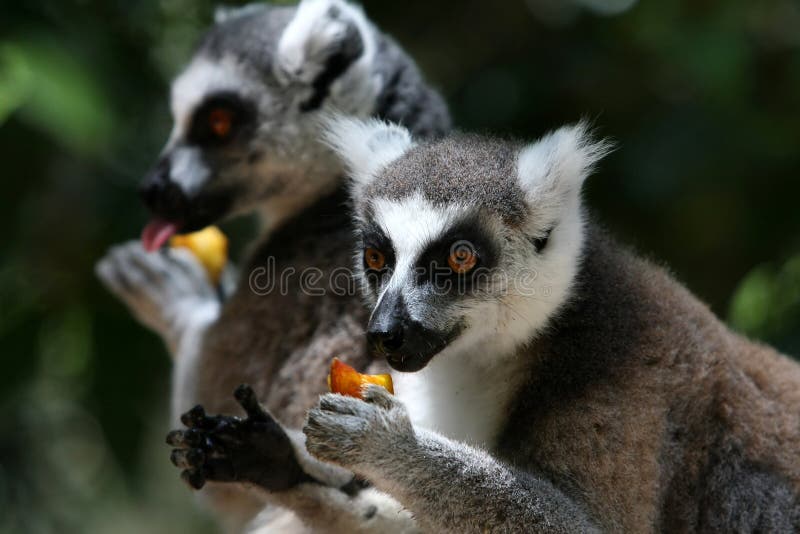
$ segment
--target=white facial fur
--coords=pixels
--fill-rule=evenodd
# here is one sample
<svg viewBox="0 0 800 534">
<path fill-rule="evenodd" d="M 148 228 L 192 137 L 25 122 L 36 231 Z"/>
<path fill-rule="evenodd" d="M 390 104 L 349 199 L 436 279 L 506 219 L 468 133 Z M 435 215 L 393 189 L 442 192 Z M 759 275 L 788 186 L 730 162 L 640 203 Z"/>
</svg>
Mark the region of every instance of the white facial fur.
<svg viewBox="0 0 800 534">
<path fill-rule="evenodd" d="M 181 187 L 187 194 L 191 195 L 197 192 L 207 181 L 210 175 L 210 171 L 202 160 L 201 150 L 196 147 L 186 146 L 174 149 L 171 160 L 171 179 Z"/>
<path fill-rule="evenodd" d="M 527 333 L 528 321 L 500 301 L 460 303 L 458 317 L 466 320 L 468 327 L 456 340 L 435 356 L 426 368 L 416 373 L 392 373 L 399 397 L 405 402 L 414 423 L 456 439 L 478 446 L 490 446 L 497 434 L 508 399 L 522 374 L 518 372 L 520 362 L 508 361 L 515 333 L 510 333 L 514 328 Z M 376 198 L 372 203 L 378 224 L 391 240 L 397 258 L 393 275 L 383 288 L 378 300 L 389 291 L 401 290 L 412 318 L 428 325 L 435 324 L 440 328 L 450 327 L 456 317 L 425 304 L 425 291 L 414 284 L 414 262 L 428 245 L 444 234 L 452 225 L 472 209 L 465 206 L 434 207 L 419 194 L 400 202 Z"/>
<path fill-rule="evenodd" d="M 401 399 L 405 402 L 415 423 L 453 438 L 481 446 L 490 446 L 500 429 L 509 400 L 524 375 L 520 370 L 528 364 L 515 357 L 517 349 L 537 334 L 568 297 L 570 285 L 577 269 L 577 259 L 582 242 L 581 215 L 575 204 L 573 213 L 561 219 L 552 233 L 544 255 L 535 254 L 528 240 L 500 230 L 501 238 L 510 240 L 497 269 L 504 276 L 481 295 L 491 294 L 491 298 L 463 298 L 447 309 L 438 308 L 426 298 L 426 289 L 415 284 L 413 274 L 414 263 L 428 245 L 444 234 L 454 222 L 473 211 L 474 207 L 452 205 L 437 208 L 418 195 L 398 201 L 374 199 L 371 203 L 376 215 L 375 221 L 391 240 L 396 256 L 395 272 L 381 291 L 379 299 L 389 291 L 401 290 L 412 319 L 440 330 L 446 330 L 459 320 L 466 324 L 464 331 L 441 352 L 434 357 L 426 368 L 416 373 L 393 373 Z"/>
<path fill-rule="evenodd" d="M 189 64 L 173 82 L 171 89 L 171 107 L 174 123 L 168 148 L 179 139 L 183 138 L 187 133 L 192 115 L 195 109 L 207 95 L 223 91 L 240 92 L 247 94 L 252 94 L 260 91 L 258 86 L 234 58 L 228 57 L 216 62 L 204 57 L 198 57 Z"/>
</svg>

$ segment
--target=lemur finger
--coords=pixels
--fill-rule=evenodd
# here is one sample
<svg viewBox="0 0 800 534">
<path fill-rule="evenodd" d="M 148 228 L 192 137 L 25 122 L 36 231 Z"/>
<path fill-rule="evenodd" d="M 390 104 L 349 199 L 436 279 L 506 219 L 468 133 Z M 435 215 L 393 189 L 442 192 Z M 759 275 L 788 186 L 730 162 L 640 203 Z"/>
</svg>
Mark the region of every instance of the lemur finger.
<svg viewBox="0 0 800 534">
<path fill-rule="evenodd" d="M 96 274 L 108 289 L 117 295 L 122 296 L 134 292 L 135 290 L 127 279 L 120 271 L 111 252 L 98 262 L 95 268 Z"/>
<path fill-rule="evenodd" d="M 190 428 L 201 428 L 209 426 L 205 424 L 207 417 L 204 408 L 200 405 L 193 406 L 193 408 L 181 415 L 180 420 L 186 426 Z"/>
<path fill-rule="evenodd" d="M 241 421 L 233 416 L 208 416 L 201 404 L 196 406 L 180 416 L 181 422 L 191 430 L 195 429 L 214 433 L 227 431 Z"/>
<path fill-rule="evenodd" d="M 204 486 L 205 482 L 205 477 L 203 473 L 198 469 L 189 469 L 182 471 L 181 476 L 182 480 L 193 489 L 198 490 Z"/>
<path fill-rule="evenodd" d="M 154 255 L 163 266 L 168 273 L 170 286 L 175 292 L 184 296 L 207 299 L 217 299 L 215 290 L 204 268 L 190 250 L 180 249 L 164 249 L 159 253 Z"/>
<path fill-rule="evenodd" d="M 242 384 L 235 389 L 234 396 L 237 401 L 242 407 L 250 419 L 260 421 L 271 420 L 272 416 L 267 413 L 261 406 L 257 399 L 255 392 L 251 387 L 245 384 Z"/>
<path fill-rule="evenodd" d="M 156 256 L 144 251 L 139 243 L 134 243 L 125 250 L 127 261 L 129 268 L 135 268 L 143 280 L 149 285 L 155 287 L 160 287 L 165 279 L 169 277 L 168 271 L 156 260 Z"/>
<path fill-rule="evenodd" d="M 199 432 L 197 432 L 193 429 L 187 431 L 181 430 L 174 430 L 168 433 L 166 439 L 166 443 L 174 447 L 187 448 L 200 446 L 203 442 L 203 438 Z"/>
<path fill-rule="evenodd" d="M 138 242 L 128 242 L 128 243 L 114 247 L 110 254 L 114 263 L 114 268 L 122 279 L 138 293 L 142 288 L 157 285 L 158 281 L 148 267 L 143 265 L 139 258 L 144 252 Z"/>
<path fill-rule="evenodd" d="M 341 414 L 361 416 L 365 416 L 375 409 L 359 399 L 353 397 L 345 396 L 338 394 L 325 394 L 319 398 L 319 409 L 326 411 Z"/>
<path fill-rule="evenodd" d="M 373 404 L 385 410 L 390 410 L 398 405 L 399 401 L 383 387 L 373 384 L 369 384 L 364 389 L 362 394 L 365 402 L 371 404 Z"/>
<path fill-rule="evenodd" d="M 170 456 L 171 462 L 177 467 L 185 469 L 190 468 L 198 468 L 202 466 L 207 458 L 205 454 L 201 449 L 194 448 L 190 449 L 173 449 Z"/>
<path fill-rule="evenodd" d="M 183 278 L 197 279 L 206 280 L 206 273 L 202 265 L 192 252 L 185 249 L 177 248 L 175 249 L 162 249 L 158 255 L 159 259 L 172 268 L 169 270 L 171 274 L 178 274 Z"/>
<path fill-rule="evenodd" d="M 324 438 L 331 436 L 343 436 L 353 434 L 360 433 L 366 430 L 367 424 L 366 420 L 358 416 L 334 413 L 317 409 L 313 409 L 308 412 L 306 423 L 303 430 L 307 437 Z"/>
</svg>

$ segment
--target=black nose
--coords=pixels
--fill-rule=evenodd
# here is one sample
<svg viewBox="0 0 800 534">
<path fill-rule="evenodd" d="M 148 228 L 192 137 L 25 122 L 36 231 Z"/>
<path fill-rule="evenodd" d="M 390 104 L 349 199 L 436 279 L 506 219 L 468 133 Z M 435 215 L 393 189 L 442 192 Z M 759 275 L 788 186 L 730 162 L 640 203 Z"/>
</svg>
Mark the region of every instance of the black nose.
<svg viewBox="0 0 800 534">
<path fill-rule="evenodd" d="M 368 342 L 373 348 L 391 352 L 399 350 L 403 346 L 405 339 L 405 329 L 400 321 L 395 321 L 387 325 L 376 325 L 367 331 L 367 338 Z"/>
<path fill-rule="evenodd" d="M 140 195 L 143 202 L 149 211 L 168 220 L 180 220 L 185 212 L 188 202 L 188 198 L 181 188 L 170 179 L 170 164 L 168 159 L 164 158 L 159 163 L 145 178 L 140 187 Z"/>
</svg>

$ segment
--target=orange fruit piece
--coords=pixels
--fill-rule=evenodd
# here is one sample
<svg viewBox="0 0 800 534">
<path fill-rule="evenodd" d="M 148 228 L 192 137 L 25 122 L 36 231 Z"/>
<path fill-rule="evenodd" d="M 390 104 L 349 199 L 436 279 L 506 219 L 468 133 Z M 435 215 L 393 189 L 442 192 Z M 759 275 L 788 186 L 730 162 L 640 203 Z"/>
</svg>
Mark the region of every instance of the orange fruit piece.
<svg viewBox="0 0 800 534">
<path fill-rule="evenodd" d="M 228 250 L 228 239 L 217 226 L 210 226 L 196 232 L 173 236 L 170 241 L 170 247 L 188 248 L 198 259 L 206 271 L 212 283 L 217 284 L 227 262 Z"/>
<path fill-rule="evenodd" d="M 352 367 L 342 362 L 338 358 L 334 358 L 331 364 L 330 374 L 328 376 L 328 385 L 331 392 L 362 399 L 363 388 L 369 384 L 375 384 L 381 386 L 394 395 L 392 377 L 388 374 L 371 375 L 365 374 L 361 374 Z"/>
</svg>

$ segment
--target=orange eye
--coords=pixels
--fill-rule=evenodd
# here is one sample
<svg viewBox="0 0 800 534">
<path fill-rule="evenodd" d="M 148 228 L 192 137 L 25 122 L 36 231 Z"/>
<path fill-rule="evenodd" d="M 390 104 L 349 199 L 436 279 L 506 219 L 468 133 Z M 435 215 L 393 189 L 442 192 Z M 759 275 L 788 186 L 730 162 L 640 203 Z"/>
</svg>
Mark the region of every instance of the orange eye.
<svg viewBox="0 0 800 534">
<path fill-rule="evenodd" d="M 367 247 L 364 252 L 364 258 L 366 266 L 370 269 L 375 270 L 382 270 L 385 266 L 386 260 L 384 254 L 378 250 L 371 247 Z"/>
<path fill-rule="evenodd" d="M 452 249 L 447 261 L 450 268 L 457 274 L 465 274 L 474 268 L 478 261 L 478 257 L 474 250 L 470 246 L 462 244 L 457 244 Z"/>
<path fill-rule="evenodd" d="M 220 138 L 226 138 L 230 133 L 232 128 L 233 118 L 233 114 L 229 109 L 223 108 L 215 108 L 210 111 L 208 115 L 209 126 L 215 135 Z"/>
</svg>

